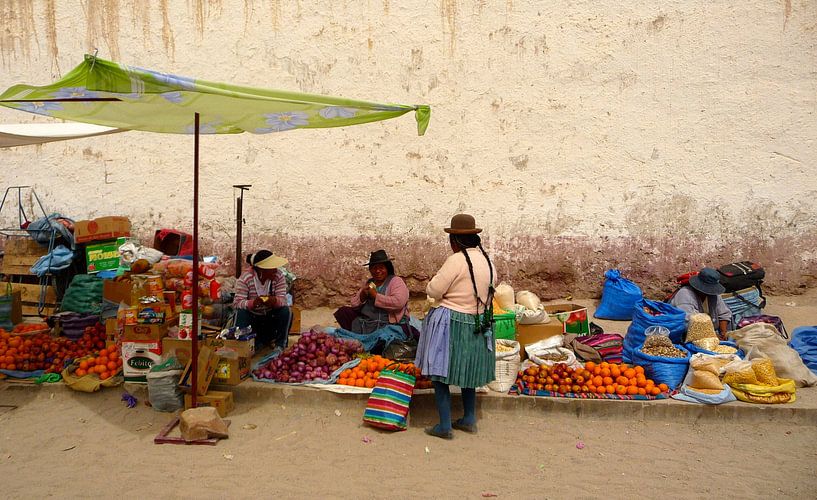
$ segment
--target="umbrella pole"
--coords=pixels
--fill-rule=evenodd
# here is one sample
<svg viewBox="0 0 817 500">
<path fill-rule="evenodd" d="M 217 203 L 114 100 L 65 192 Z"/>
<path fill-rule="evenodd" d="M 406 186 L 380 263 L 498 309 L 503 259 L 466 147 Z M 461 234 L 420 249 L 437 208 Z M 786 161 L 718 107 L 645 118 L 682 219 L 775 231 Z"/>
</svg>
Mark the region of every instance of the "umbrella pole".
<svg viewBox="0 0 817 500">
<path fill-rule="evenodd" d="M 198 229 L 199 189 L 199 127 L 200 117 L 199 113 L 195 113 L 194 124 L 195 128 L 194 143 L 194 165 L 193 188 L 193 262 L 192 279 L 193 283 L 192 288 L 192 312 L 191 377 L 191 399 L 193 409 L 197 407 L 198 344 L 199 320 L 199 298 L 198 279 L 199 255 L 198 244 L 199 240 Z"/>
</svg>

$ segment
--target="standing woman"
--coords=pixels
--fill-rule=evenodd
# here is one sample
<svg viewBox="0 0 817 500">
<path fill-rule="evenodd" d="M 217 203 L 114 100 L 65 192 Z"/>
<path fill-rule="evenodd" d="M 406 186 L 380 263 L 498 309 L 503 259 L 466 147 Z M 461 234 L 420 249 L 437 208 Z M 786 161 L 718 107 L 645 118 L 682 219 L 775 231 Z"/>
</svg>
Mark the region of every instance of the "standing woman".
<svg viewBox="0 0 817 500">
<path fill-rule="evenodd" d="M 466 213 L 452 216 L 450 227 L 443 229 L 448 234 L 452 253 L 428 284 L 426 291 L 429 298 L 434 299 L 437 305 L 425 318 L 417 352 L 416 365 L 433 381 L 435 401 L 440 418 L 439 424 L 424 430 L 427 434 L 446 439 L 453 438 L 452 428 L 476 434 L 476 388 L 487 384 L 495 378 L 494 338 L 491 326 L 493 285 L 495 278 L 493 267 L 478 235 L 482 230 L 475 227 L 475 219 Z M 449 385 L 461 386 L 464 411 L 463 417 L 451 422 L 451 399 Z"/>
<path fill-rule="evenodd" d="M 256 336 L 259 350 L 265 346 L 285 348 L 288 342 L 288 334 L 291 322 L 291 312 L 286 300 L 286 278 L 280 268 L 287 263 L 287 259 L 276 256 L 266 249 L 247 256 L 247 262 L 251 266 L 236 280 L 233 306 L 237 313 L 236 325 L 240 327 L 251 326 Z"/>
</svg>

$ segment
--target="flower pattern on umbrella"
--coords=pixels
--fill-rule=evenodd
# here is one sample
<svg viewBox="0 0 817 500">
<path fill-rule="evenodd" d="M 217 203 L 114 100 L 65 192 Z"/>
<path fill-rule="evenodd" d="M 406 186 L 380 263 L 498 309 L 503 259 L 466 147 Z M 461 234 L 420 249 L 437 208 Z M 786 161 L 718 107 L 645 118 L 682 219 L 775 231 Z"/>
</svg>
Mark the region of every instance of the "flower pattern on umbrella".
<svg viewBox="0 0 817 500">
<path fill-rule="evenodd" d="M 170 102 L 178 104 L 183 101 L 183 97 L 181 92 L 177 91 L 172 91 L 174 92 L 169 92 L 161 93 L 160 96 Z"/>
<path fill-rule="evenodd" d="M 24 102 L 11 104 L 11 106 L 21 110 L 38 114 L 49 115 L 51 111 L 57 111 L 65 109 L 60 103 L 35 101 L 36 102 Z"/>
<path fill-rule="evenodd" d="M 256 133 L 278 132 L 295 129 L 300 126 L 304 126 L 309 124 L 307 112 L 293 111 L 291 112 L 285 112 L 264 114 L 266 122 L 271 127 L 265 128 L 256 128 Z"/>
<path fill-rule="evenodd" d="M 80 98 L 99 98 L 99 92 L 89 91 L 84 87 L 63 87 L 51 94 L 53 98 L 63 99 Z"/>
<path fill-rule="evenodd" d="M 193 90 L 196 86 L 195 79 L 187 77 L 154 71 L 136 67 L 130 67 L 133 69 L 143 72 L 152 77 L 156 82 L 170 86 L 176 86 L 181 87 L 187 90 Z"/>
<path fill-rule="evenodd" d="M 218 128 L 222 125 L 222 122 L 218 120 L 205 123 L 199 123 L 199 134 L 215 134 L 218 132 Z M 195 134 L 195 124 L 190 124 L 185 129 L 185 134 Z"/>
<path fill-rule="evenodd" d="M 357 112 L 357 110 L 353 108 L 338 106 L 329 106 L 324 108 L 319 111 L 320 116 L 326 119 L 341 118 L 351 118 L 355 116 Z"/>
</svg>

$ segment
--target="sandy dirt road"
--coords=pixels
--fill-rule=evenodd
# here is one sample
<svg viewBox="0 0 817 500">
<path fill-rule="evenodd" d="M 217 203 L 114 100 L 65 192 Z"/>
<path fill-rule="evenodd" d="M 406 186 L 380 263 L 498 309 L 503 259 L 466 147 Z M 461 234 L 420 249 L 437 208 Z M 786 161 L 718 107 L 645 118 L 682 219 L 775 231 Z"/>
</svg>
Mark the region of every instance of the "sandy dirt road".
<svg viewBox="0 0 817 500">
<path fill-rule="evenodd" d="M 421 427 L 432 422 L 415 419 L 408 431 L 391 435 L 361 426 L 360 412 L 307 408 L 277 404 L 258 405 L 232 415 L 232 436 L 216 446 L 153 445 L 152 439 L 169 418 L 143 405 L 128 410 L 119 400 L 119 389 L 90 395 L 55 389 L 10 388 L 0 391 L 0 404 L 16 405 L 16 409 L 0 408 L 0 473 L 3 498 L 74 498 L 130 496 L 164 498 L 388 498 L 481 498 L 494 494 L 501 498 L 633 498 L 776 497 L 811 498 L 817 490 L 817 430 L 812 426 L 761 424 L 604 420 L 558 415 L 536 417 L 501 413 L 483 415 L 478 436 L 457 433 L 451 442 L 425 436 Z"/>
<path fill-rule="evenodd" d="M 362 407 L 353 412 L 345 407 L 338 417 L 333 408 L 318 408 L 276 403 L 239 405 L 232 418 L 231 437 L 215 446 L 155 446 L 151 440 L 170 418 L 141 404 L 128 410 L 120 400 L 121 388 L 94 394 L 75 393 L 65 388 L 33 388 L 0 383 L 0 498 L 75 498 L 128 496 L 166 498 L 395 498 L 484 498 L 494 494 L 501 498 L 716 498 L 814 498 L 817 487 L 817 428 L 783 422 L 760 424 L 739 422 L 632 421 L 542 413 L 538 415 L 484 412 L 478 436 L 459 433 L 449 442 L 425 436 L 421 427 L 432 424 L 430 415 L 413 419 L 410 430 L 392 435 L 361 426 Z M 770 298 L 769 312 L 782 315 L 790 328 L 817 323 L 817 303 L 814 292 L 806 296 Z M 306 321 L 331 318 L 328 309 L 307 312 Z M 626 331 L 626 322 L 604 322 L 607 331 Z"/>
</svg>

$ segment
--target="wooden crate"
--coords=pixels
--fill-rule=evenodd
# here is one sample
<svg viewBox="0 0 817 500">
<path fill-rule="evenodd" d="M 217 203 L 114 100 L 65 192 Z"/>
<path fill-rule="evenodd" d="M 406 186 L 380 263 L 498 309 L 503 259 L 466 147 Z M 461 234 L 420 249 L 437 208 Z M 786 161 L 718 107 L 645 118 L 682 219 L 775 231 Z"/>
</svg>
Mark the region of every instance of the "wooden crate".
<svg viewBox="0 0 817 500">
<path fill-rule="evenodd" d="M 24 317 L 29 316 L 39 316 L 40 314 L 38 311 L 38 306 L 37 302 L 22 302 L 22 314 Z M 42 312 L 42 314 L 46 316 L 54 314 L 56 311 L 56 305 L 50 304 L 46 304 Z"/>
<path fill-rule="evenodd" d="M 30 268 L 39 258 L 47 253 L 46 249 L 29 238 L 25 237 L 19 237 L 15 238 L 8 238 L 5 242 L 2 273 L 8 275 L 31 275 Z"/>
<path fill-rule="evenodd" d="M 21 298 L 22 302 L 38 302 L 40 298 L 41 288 L 40 284 L 32 284 L 12 283 L 12 290 L 21 292 Z M 46 287 L 45 303 L 50 304 L 56 304 L 56 293 L 53 286 L 50 285 Z"/>
<path fill-rule="evenodd" d="M 41 286 L 37 284 L 12 283 L 12 289 L 21 293 L 22 312 L 23 316 L 39 316 L 38 308 Z M 53 314 L 56 310 L 56 293 L 54 287 L 50 285 L 46 287 L 46 292 L 44 308 L 42 314 L 47 315 Z"/>
<path fill-rule="evenodd" d="M 46 253 L 46 248 L 37 243 L 29 237 L 11 237 L 5 240 L 5 244 L 4 251 L 6 255 L 33 255 L 40 256 Z"/>
</svg>

